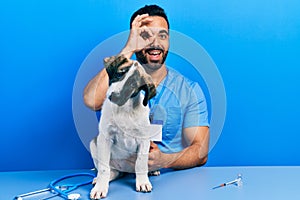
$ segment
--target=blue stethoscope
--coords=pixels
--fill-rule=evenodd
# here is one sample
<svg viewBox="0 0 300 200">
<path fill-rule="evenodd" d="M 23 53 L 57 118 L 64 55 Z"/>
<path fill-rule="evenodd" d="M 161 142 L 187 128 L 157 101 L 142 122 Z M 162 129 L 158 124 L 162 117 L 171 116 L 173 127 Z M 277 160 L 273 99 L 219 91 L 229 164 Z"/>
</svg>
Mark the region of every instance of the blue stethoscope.
<svg viewBox="0 0 300 200">
<path fill-rule="evenodd" d="M 31 196 L 35 195 L 49 191 L 54 194 L 53 196 L 45 198 L 47 199 L 51 198 L 55 196 L 59 196 L 65 199 L 71 200 L 75 200 L 79 199 L 81 195 L 78 193 L 69 193 L 72 191 L 82 186 L 86 185 L 91 184 L 95 176 L 93 173 L 74 173 L 76 174 L 72 174 L 64 176 L 50 182 L 49 187 L 44 189 L 31 192 L 19 195 L 14 198 L 16 200 L 23 200 L 23 198 L 28 198 Z M 74 178 L 76 177 L 91 177 L 91 179 L 75 184 L 67 184 L 59 185 L 59 183 L 66 180 L 67 179 Z"/>
</svg>

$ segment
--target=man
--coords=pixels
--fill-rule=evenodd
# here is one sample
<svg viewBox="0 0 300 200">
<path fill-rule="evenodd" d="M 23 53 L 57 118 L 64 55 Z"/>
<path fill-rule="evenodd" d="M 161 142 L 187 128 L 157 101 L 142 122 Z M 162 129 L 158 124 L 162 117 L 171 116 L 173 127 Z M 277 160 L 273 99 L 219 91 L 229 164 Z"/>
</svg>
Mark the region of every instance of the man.
<svg viewBox="0 0 300 200">
<path fill-rule="evenodd" d="M 208 115 L 205 98 L 198 84 L 187 79 L 174 70 L 167 68 L 165 62 L 169 48 L 169 24 L 168 19 L 163 9 L 155 5 L 150 5 L 140 9 L 133 14 L 130 21 L 130 32 L 127 43 L 120 53 L 129 59 L 135 54 L 137 59 L 143 66 L 148 74 L 150 74 L 157 88 L 157 95 L 149 102 L 150 106 L 150 120 L 163 123 L 163 133 L 162 142 L 155 143 L 151 142 L 148 165 L 150 172 L 162 168 L 184 169 L 202 165 L 206 163 L 208 155 L 209 133 Z M 100 110 L 106 96 L 106 92 L 108 88 L 108 77 L 106 70 L 102 70 L 89 82 L 84 91 L 84 101 L 87 106 L 94 110 Z"/>
</svg>

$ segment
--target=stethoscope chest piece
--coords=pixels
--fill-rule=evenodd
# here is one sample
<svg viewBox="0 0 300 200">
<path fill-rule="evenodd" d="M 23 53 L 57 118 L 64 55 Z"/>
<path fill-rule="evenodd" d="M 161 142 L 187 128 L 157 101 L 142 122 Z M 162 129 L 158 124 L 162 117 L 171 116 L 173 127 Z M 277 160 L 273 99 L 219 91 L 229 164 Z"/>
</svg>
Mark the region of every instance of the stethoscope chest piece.
<svg viewBox="0 0 300 200">
<path fill-rule="evenodd" d="M 78 200 L 79 199 L 81 195 L 78 193 L 70 193 L 72 194 L 68 194 L 67 198 L 68 196 L 68 200 Z"/>
</svg>

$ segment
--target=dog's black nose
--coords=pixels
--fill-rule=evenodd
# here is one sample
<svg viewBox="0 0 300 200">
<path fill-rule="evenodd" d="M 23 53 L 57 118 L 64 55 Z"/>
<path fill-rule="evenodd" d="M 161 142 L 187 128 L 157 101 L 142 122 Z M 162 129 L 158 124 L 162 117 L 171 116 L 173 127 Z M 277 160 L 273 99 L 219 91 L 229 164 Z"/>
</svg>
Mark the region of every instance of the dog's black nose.
<svg viewBox="0 0 300 200">
<path fill-rule="evenodd" d="M 111 101 L 112 97 L 111 95 L 107 98 Z"/>
</svg>

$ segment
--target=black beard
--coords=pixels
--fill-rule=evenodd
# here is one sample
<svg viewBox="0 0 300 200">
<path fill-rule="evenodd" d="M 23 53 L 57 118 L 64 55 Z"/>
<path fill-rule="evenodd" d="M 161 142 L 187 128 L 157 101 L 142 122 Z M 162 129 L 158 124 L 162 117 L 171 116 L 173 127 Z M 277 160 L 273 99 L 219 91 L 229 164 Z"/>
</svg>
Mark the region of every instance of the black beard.
<svg viewBox="0 0 300 200">
<path fill-rule="evenodd" d="M 148 61 L 145 54 L 144 55 L 143 50 L 139 51 L 135 53 L 137 61 L 144 66 L 144 65 L 153 66 L 153 67 L 158 69 L 159 68 L 164 64 L 168 54 L 168 51 L 164 52 L 162 52 L 163 56 L 162 57 L 162 61 L 158 62 L 148 62 Z"/>
</svg>

